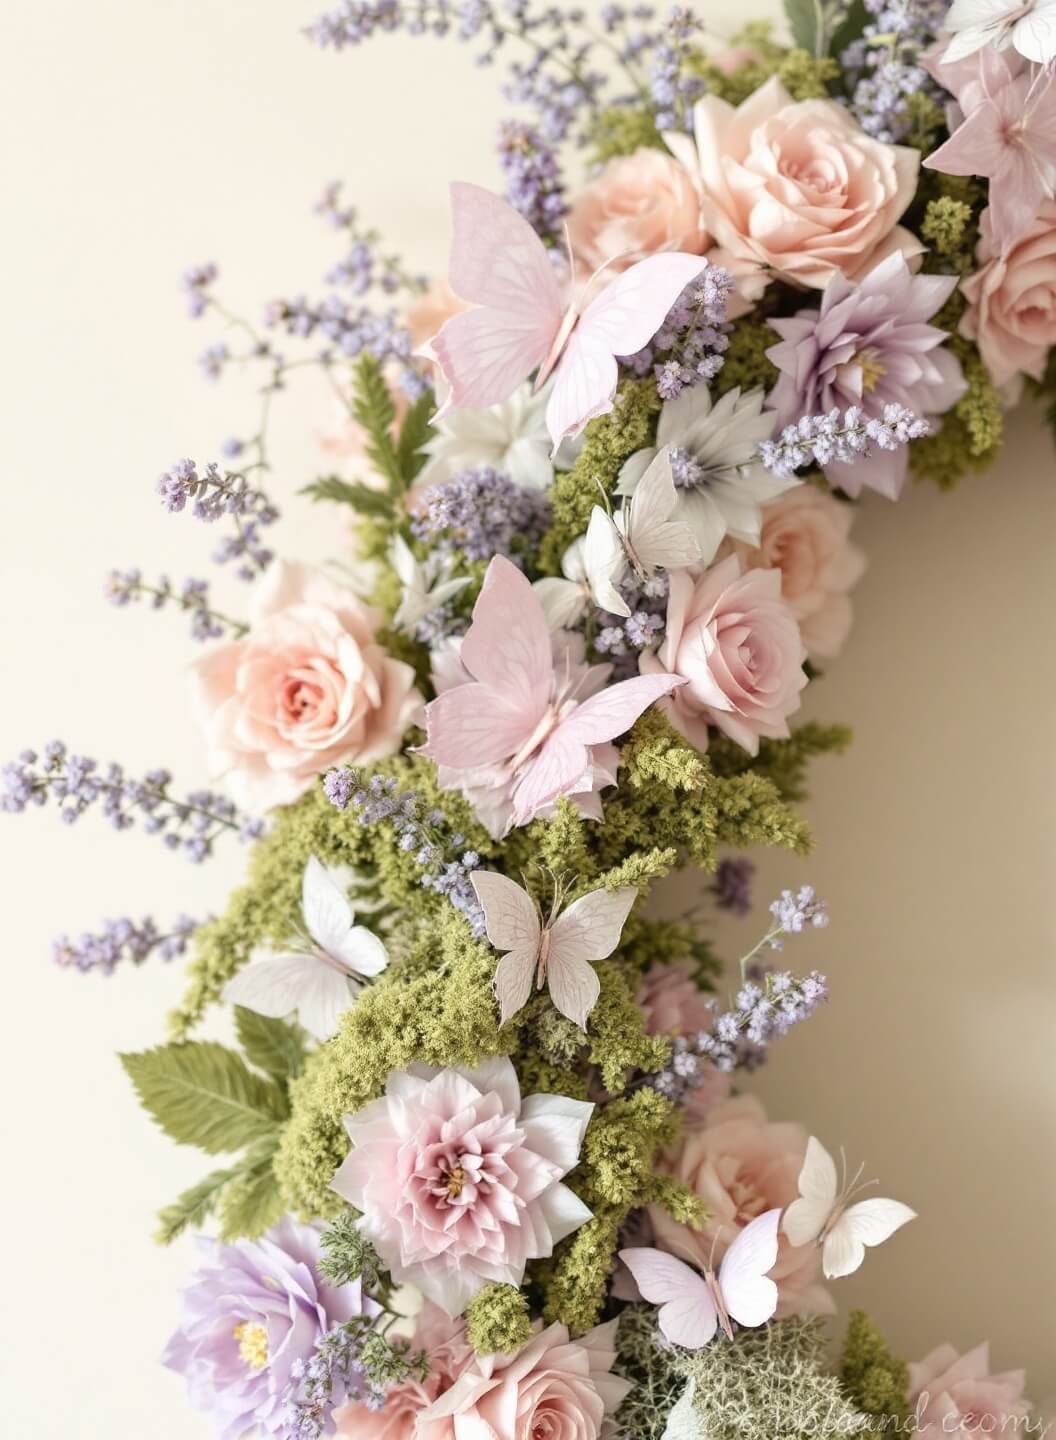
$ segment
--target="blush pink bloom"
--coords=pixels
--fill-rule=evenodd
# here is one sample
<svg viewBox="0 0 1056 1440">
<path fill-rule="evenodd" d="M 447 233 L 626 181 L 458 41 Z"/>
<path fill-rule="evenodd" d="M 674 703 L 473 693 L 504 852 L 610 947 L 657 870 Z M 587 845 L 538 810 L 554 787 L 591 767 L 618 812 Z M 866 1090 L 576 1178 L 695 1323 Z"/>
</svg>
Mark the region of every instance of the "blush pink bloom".
<svg viewBox="0 0 1056 1440">
<path fill-rule="evenodd" d="M 1023 1422 L 1032 1408 L 1023 1396 L 1025 1377 L 1022 1370 L 997 1374 L 991 1373 L 988 1344 L 984 1343 L 962 1356 L 950 1345 L 940 1346 L 918 1363 L 909 1365 L 910 1380 L 907 1398 L 915 1413 L 915 1432 L 931 1440 L 941 1440 L 945 1436 L 1014 1436 L 1025 1432 Z"/>
<path fill-rule="evenodd" d="M 1044 374 L 1050 348 L 1056 345 L 1056 200 L 1045 202 L 1035 223 L 1003 254 L 997 254 L 993 239 L 991 210 L 984 210 L 981 220 L 981 241 L 976 255 L 981 267 L 962 282 L 962 291 L 970 306 L 961 319 L 961 333 L 975 341 L 996 386 L 1003 387 L 1028 376 L 1040 380 Z"/>
<path fill-rule="evenodd" d="M 412 343 L 416 350 L 436 336 L 449 318 L 469 308 L 453 291 L 445 278 L 434 282 L 408 306 L 405 319 Z"/>
<path fill-rule="evenodd" d="M 800 485 L 763 509 L 759 547 L 754 548 L 738 543 L 731 546 L 741 557 L 746 568 L 777 569 L 781 575 L 781 595 L 798 622 L 802 640 L 810 658 L 832 660 L 841 650 L 851 627 L 852 610 L 849 592 L 865 571 L 865 555 L 848 540 L 853 518 L 853 507 L 810 485 Z"/>
<path fill-rule="evenodd" d="M 810 288 L 822 288 L 836 272 L 853 278 L 896 249 L 908 257 L 922 253 L 921 243 L 897 223 L 915 195 L 920 153 L 909 147 L 892 146 L 866 136 L 845 108 L 829 100 L 794 101 L 775 76 L 737 107 L 709 94 L 694 107 L 695 142 L 688 136 L 666 135 L 668 146 L 686 168 L 699 175 L 702 221 L 718 247 L 708 258 L 730 269 L 743 299 L 755 301 L 773 277 Z"/>
<path fill-rule="evenodd" d="M 474 1071 L 418 1067 L 389 1075 L 385 1096 L 344 1119 L 353 1147 L 334 1178 L 333 1188 L 362 1214 L 357 1225 L 376 1248 L 395 1281 L 412 1284 L 449 1315 L 459 1315 L 473 1295 L 489 1283 L 521 1284 L 527 1261 L 551 1255 L 554 1245 L 589 1219 L 592 1213 L 560 1180 L 576 1164 L 593 1105 L 553 1094 L 522 1098 L 514 1067 L 506 1057 L 485 1062 Z"/>
<path fill-rule="evenodd" d="M 664 964 L 654 964 L 643 976 L 636 993 L 636 1001 L 644 1016 L 646 1032 L 651 1035 L 691 1035 L 701 1031 L 711 1031 L 715 1018 L 715 1001 L 699 989 L 692 976 L 693 967 L 689 960 Z M 684 1112 L 691 1123 L 698 1123 L 717 1104 L 730 1096 L 732 1077 L 705 1060 L 700 1060 L 697 1075 L 703 1079 L 688 1094 Z"/>
<path fill-rule="evenodd" d="M 610 1321 L 571 1341 L 567 1327 L 559 1323 L 539 1330 L 513 1355 L 479 1356 L 419 1419 L 414 1440 L 602 1440 L 611 1417 L 631 1387 L 629 1383 L 611 1373 L 616 1356 L 615 1343 L 616 1321 Z"/>
<path fill-rule="evenodd" d="M 374 638 L 381 616 L 353 594 L 307 566 L 277 562 L 259 582 L 250 605 L 250 631 L 244 638 L 214 647 L 192 665 L 192 701 L 204 733 L 212 777 L 224 780 L 238 803 L 254 811 L 292 802 L 305 792 L 325 768 L 341 762 L 366 763 L 394 754 L 422 701 L 411 666 L 390 657 Z"/>
<path fill-rule="evenodd" d="M 696 579 L 684 570 L 671 575 L 664 642 L 656 652 L 643 652 L 639 667 L 646 674 L 666 672 L 684 677 L 686 683 L 661 702 L 673 724 L 699 749 L 707 749 L 709 725 L 716 726 L 751 754 L 758 754 L 760 737 L 785 738 L 789 735 L 787 717 L 800 707 L 800 693 L 808 680 L 802 668 L 805 652 L 796 619 L 781 593 L 782 579 L 778 570 L 758 569 L 744 571 L 740 557 L 731 554 Z"/>
<path fill-rule="evenodd" d="M 337 1435 L 352 1437 L 356 1440 L 414 1440 L 418 1418 L 438 1397 L 452 1385 L 473 1359 L 474 1353 L 466 1338 L 464 1322 L 450 1317 L 429 1301 L 425 1301 L 422 1309 L 416 1317 L 412 1345 L 415 1350 L 425 1351 L 430 1371 L 423 1383 L 412 1379 L 386 1389 L 384 1408 L 375 1411 L 360 1401 L 349 1402 L 337 1408 L 332 1415 Z"/>
<path fill-rule="evenodd" d="M 761 1214 L 776 1207 L 783 1208 L 798 1197 L 798 1177 L 806 1151 L 807 1134 L 798 1124 L 770 1122 L 760 1102 L 754 1096 L 742 1096 L 723 1102 L 710 1111 L 702 1125 L 690 1128 L 666 1169 L 707 1202 L 711 1218 L 699 1233 L 677 1222 L 658 1206 L 649 1208 L 656 1246 L 703 1270 L 713 1261 L 717 1266 L 738 1232 Z M 820 1281 L 820 1250 L 813 1245 L 794 1248 L 781 1233 L 777 1263 L 769 1273 L 779 1289 L 777 1316 L 835 1313 L 832 1297 Z"/>
<path fill-rule="evenodd" d="M 575 201 L 567 220 L 572 251 L 589 274 L 611 261 L 610 271 L 620 271 L 651 254 L 669 250 L 702 255 L 708 241 L 700 222 L 700 199 L 693 177 L 678 161 L 656 148 L 643 148 L 608 162 Z"/>
</svg>

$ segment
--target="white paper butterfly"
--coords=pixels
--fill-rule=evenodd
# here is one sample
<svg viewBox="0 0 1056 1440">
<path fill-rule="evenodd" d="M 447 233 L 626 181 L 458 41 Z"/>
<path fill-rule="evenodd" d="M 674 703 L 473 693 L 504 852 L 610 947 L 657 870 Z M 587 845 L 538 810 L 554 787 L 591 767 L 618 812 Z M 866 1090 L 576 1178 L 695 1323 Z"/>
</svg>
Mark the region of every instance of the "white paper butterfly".
<svg viewBox="0 0 1056 1440">
<path fill-rule="evenodd" d="M 695 1408 L 696 1378 L 690 1377 L 679 1399 L 669 1413 L 661 1440 L 707 1440 L 707 1433 L 703 1419 Z"/>
<path fill-rule="evenodd" d="M 800 1198 L 789 1204 L 781 1227 L 792 1245 L 797 1247 L 813 1242 L 822 1247 L 822 1267 L 825 1278 L 834 1279 L 853 1273 L 861 1266 L 866 1248 L 881 1244 L 903 1225 L 917 1216 L 915 1211 L 901 1202 L 878 1197 L 850 1204 L 858 1185 L 861 1167 L 850 1183 L 838 1184 L 836 1166 L 831 1156 L 813 1135 L 809 1140 L 798 1182 Z"/>
<path fill-rule="evenodd" d="M 534 582 L 533 587 L 541 602 L 548 627 L 552 630 L 574 628 L 592 604 L 592 595 L 584 560 L 585 536 L 580 536 L 566 549 L 561 562 L 562 577 L 544 577 Z"/>
<path fill-rule="evenodd" d="M 390 552 L 390 559 L 402 586 L 401 602 L 393 618 L 394 628 L 410 635 L 423 618 L 446 603 L 470 583 L 470 577 L 449 578 L 451 559 L 434 554 L 424 561 L 419 562 L 401 535 L 395 535 Z"/>
<path fill-rule="evenodd" d="M 659 1306 L 658 1324 L 665 1337 L 673 1343 L 694 1351 L 708 1345 L 720 1327 L 729 1340 L 733 1338 L 733 1322 L 749 1327 L 761 1326 L 774 1315 L 778 1301 L 778 1288 L 768 1275 L 778 1258 L 779 1207 L 764 1213 L 744 1227 L 730 1244 L 718 1270 L 708 1269 L 703 1276 L 679 1259 L 662 1251 L 646 1247 L 621 1250 L 619 1255 L 633 1275 L 643 1298 Z"/>
<path fill-rule="evenodd" d="M 495 871 L 475 871 L 470 878 L 484 911 L 487 937 L 495 948 L 506 952 L 497 966 L 494 983 L 502 1025 L 528 1002 L 534 983 L 540 989 L 547 985 L 556 1009 L 583 1029 L 600 993 L 600 982 L 590 962 L 607 958 L 618 945 L 625 921 L 637 897 L 636 889 L 596 890 L 581 897 L 559 913 L 560 895 L 555 900 L 554 911 L 544 924 L 539 909 L 523 887 Z"/>
<path fill-rule="evenodd" d="M 586 580 L 596 604 L 610 613 L 626 616 L 632 614 L 618 587 L 630 572 L 640 581 L 653 576 L 658 569 L 679 570 L 701 561 L 701 548 L 688 525 L 670 519 L 678 498 L 671 472 L 669 451 L 666 447 L 658 453 L 630 496 L 612 518 L 601 506 L 594 506 L 585 539 L 582 557 Z"/>
<path fill-rule="evenodd" d="M 223 999 L 272 1018 L 283 1018 L 295 1012 L 301 1024 L 319 1040 L 329 1039 L 336 1031 L 339 1019 L 353 1002 L 361 979 L 375 976 L 387 967 L 388 957 L 383 943 L 370 930 L 354 924 L 355 914 L 337 875 L 314 857 L 306 865 L 302 885 L 303 915 L 308 934 L 287 952 L 253 959 L 224 988 Z"/>
</svg>

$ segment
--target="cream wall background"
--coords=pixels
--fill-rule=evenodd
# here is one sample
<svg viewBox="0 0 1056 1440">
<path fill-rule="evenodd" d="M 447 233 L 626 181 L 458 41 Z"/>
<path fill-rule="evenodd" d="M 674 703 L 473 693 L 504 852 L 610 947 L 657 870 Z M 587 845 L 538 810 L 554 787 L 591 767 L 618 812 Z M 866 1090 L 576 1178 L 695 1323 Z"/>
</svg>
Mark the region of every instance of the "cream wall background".
<svg viewBox="0 0 1056 1440">
<path fill-rule="evenodd" d="M 216 257 L 232 304 L 251 313 L 269 296 L 311 286 L 335 255 L 310 208 L 324 180 L 343 175 L 367 214 L 418 263 L 440 270 L 446 247 L 445 183 L 453 177 L 493 180 L 494 81 L 455 46 L 395 39 L 343 57 L 320 55 L 296 34 L 315 6 L 228 0 L 56 0 L 7 10 L 3 51 L 3 483 L 0 487 L 0 748 L 4 757 L 54 736 L 135 770 L 166 763 L 189 787 L 203 778 L 200 749 L 184 712 L 181 666 L 193 652 L 178 616 L 109 609 L 99 585 L 111 564 L 182 574 L 205 571 L 211 538 L 188 517 L 165 517 L 151 493 L 152 477 L 177 455 L 215 456 L 220 438 L 248 424 L 255 400 L 236 383 L 207 388 L 192 361 L 214 334 L 185 320 L 175 278 L 187 262 Z M 951 498 L 924 491 L 864 505 L 857 534 L 871 555 L 848 653 L 810 693 L 806 713 L 853 723 L 858 740 L 847 758 L 818 764 L 810 810 L 819 841 L 810 862 L 764 856 L 759 895 L 810 878 L 831 902 L 833 926 L 797 945 L 795 959 L 829 971 L 835 1000 L 807 1032 L 790 1038 L 756 1086 L 777 1117 L 801 1119 L 834 1147 L 841 1142 L 922 1216 L 838 1292 L 845 1305 L 866 1301 L 906 1353 L 992 1336 L 996 1364 L 1029 1366 L 1037 1395 L 1056 1394 L 1054 1327 L 1056 1142 L 1053 753 L 1056 492 L 1053 450 L 1034 419 L 1019 419 L 1004 466 Z M 177 1314 L 176 1289 L 193 1256 L 186 1243 L 162 1252 L 149 1241 L 153 1212 L 202 1171 L 204 1161 L 160 1138 L 138 1110 L 113 1054 L 156 1042 L 181 977 L 159 967 L 106 979 L 61 973 L 49 961 L 49 938 L 116 914 L 215 909 L 241 871 L 237 845 L 195 871 L 145 836 L 113 834 L 89 817 L 75 835 L 36 813 L 0 821 L 4 937 L 2 1342 L 4 1434 L 46 1440 L 133 1436 L 189 1440 L 208 1432 L 156 1359 Z M 276 496 L 288 502 L 313 465 L 312 434 L 330 421 L 326 397 L 307 390 L 288 400 L 278 427 Z M 311 559 L 341 546 L 332 515 L 288 504 L 284 549 Z"/>
</svg>

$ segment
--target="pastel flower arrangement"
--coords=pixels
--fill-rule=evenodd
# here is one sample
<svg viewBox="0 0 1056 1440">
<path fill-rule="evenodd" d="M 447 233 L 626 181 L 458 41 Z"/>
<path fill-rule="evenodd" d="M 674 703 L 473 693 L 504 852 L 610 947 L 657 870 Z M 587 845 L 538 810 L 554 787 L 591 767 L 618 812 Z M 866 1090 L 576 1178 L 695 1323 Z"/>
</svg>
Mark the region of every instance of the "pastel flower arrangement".
<svg viewBox="0 0 1056 1440">
<path fill-rule="evenodd" d="M 796 724 L 804 690 L 847 642 L 864 554 L 849 537 L 865 490 L 896 501 L 911 475 L 949 486 L 999 453 L 1004 409 L 1024 391 L 1056 396 L 1056 23 L 1051 2 L 901 0 L 790 6 L 791 45 L 757 26 L 721 46 L 705 13 L 604 6 L 600 37 L 578 10 L 515 4 L 345 0 L 310 28 L 320 45 L 340 51 L 392 31 L 445 34 L 511 57 L 507 92 L 531 117 L 506 120 L 498 142 L 506 195 L 456 182 L 448 280 L 413 275 L 330 185 L 318 206 L 344 247 L 321 296 L 272 299 L 262 328 L 241 320 L 202 359 L 210 379 L 239 363 L 259 371 L 263 414 L 215 463 L 176 462 L 156 483 L 162 506 L 221 532 L 214 556 L 247 603 L 215 604 L 212 583 L 110 572 L 108 600 L 184 612 L 204 649 L 191 668 L 191 700 L 216 790 L 178 791 L 165 769 L 134 776 L 52 742 L 4 768 L 2 808 L 12 814 L 52 802 L 68 824 L 92 810 L 199 863 L 232 834 L 250 847 L 247 880 L 216 919 L 119 919 L 54 947 L 59 963 L 88 971 L 189 955 L 187 989 L 164 1045 L 121 1057 L 146 1111 L 170 1137 L 225 1159 L 161 1212 L 159 1239 L 196 1232 L 201 1256 L 165 1358 L 224 1440 L 251 1433 L 295 1440 L 643 1440 L 816 1434 L 818 1415 L 837 1415 L 839 1434 L 910 1425 L 934 1435 L 1034 1425 L 1020 1372 L 995 1373 L 985 1344 L 963 1355 L 945 1345 L 908 1367 L 857 1311 L 834 1369 L 825 1330 L 843 1278 L 914 1216 L 903 1202 L 861 1193 L 804 1125 L 770 1118 L 745 1086 L 752 1071 L 829 999 L 824 975 L 779 966 L 775 955 L 829 920 L 811 886 L 780 894 L 727 992 L 701 910 L 751 911 L 751 845 L 805 850 L 809 832 L 796 807 L 811 756 L 844 745 L 843 728 Z M 330 570 L 275 557 L 268 439 L 274 400 L 295 368 L 321 374 L 341 403 L 341 430 L 321 448 L 338 468 L 302 488 L 349 519 Z M 692 918 L 668 918 L 643 905 L 652 884 L 677 869 L 708 876 Z M 184 275 L 190 315 L 231 323 L 211 264 Z M 233 1008 L 233 1044 L 199 1038 L 198 1026 L 218 1002 Z M 589 162 L 578 192 L 565 186 L 568 151 Z M 606 56 L 632 85 L 614 91 Z"/>
</svg>

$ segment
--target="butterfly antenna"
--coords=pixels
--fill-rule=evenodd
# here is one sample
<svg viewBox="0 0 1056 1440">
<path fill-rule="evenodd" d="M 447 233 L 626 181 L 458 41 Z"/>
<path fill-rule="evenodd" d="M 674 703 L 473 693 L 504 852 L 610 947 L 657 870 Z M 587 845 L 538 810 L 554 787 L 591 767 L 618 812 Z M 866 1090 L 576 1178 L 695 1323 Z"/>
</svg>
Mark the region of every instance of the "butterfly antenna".
<svg viewBox="0 0 1056 1440">
<path fill-rule="evenodd" d="M 841 1193 L 846 1193 L 847 1189 L 847 1166 L 846 1153 L 842 1143 L 840 1147 L 841 1167 Z"/>
<path fill-rule="evenodd" d="M 576 287 L 576 266 L 575 257 L 572 245 L 569 225 L 566 220 L 563 225 L 563 231 L 569 266 L 571 288 L 574 294 Z"/>
</svg>

